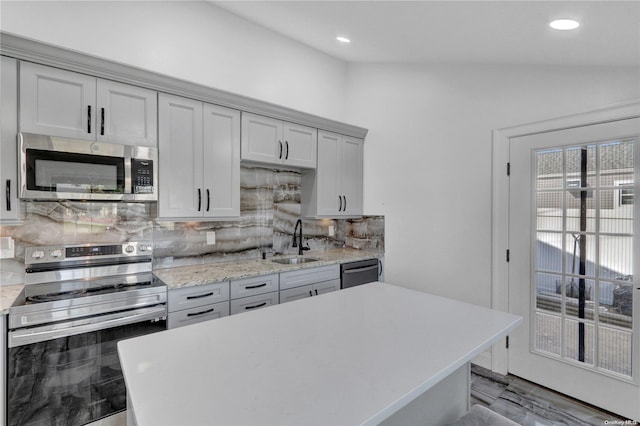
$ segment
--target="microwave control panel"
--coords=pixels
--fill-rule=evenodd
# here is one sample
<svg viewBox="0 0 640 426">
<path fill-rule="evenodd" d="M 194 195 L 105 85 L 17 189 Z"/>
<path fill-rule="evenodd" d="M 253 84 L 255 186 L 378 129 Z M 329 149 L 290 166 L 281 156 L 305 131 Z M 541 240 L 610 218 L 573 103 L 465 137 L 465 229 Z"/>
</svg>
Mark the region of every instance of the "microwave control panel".
<svg viewBox="0 0 640 426">
<path fill-rule="evenodd" d="M 153 162 L 152 160 L 134 159 L 131 160 L 131 169 L 132 189 L 134 194 L 150 194 L 154 192 L 154 185 Z"/>
</svg>

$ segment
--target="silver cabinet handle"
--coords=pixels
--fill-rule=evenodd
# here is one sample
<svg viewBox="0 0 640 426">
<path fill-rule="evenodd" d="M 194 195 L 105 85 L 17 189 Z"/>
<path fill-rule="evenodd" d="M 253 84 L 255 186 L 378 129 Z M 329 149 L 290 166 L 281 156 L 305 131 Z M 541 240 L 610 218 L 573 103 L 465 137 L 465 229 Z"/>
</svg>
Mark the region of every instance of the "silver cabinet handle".
<svg viewBox="0 0 640 426">
<path fill-rule="evenodd" d="M 278 141 L 279 147 L 279 157 L 277 158 L 282 159 L 283 149 L 283 145 L 281 141 Z"/>
<path fill-rule="evenodd" d="M 200 212 L 201 210 L 202 197 L 201 190 L 200 188 L 197 189 L 198 195 L 198 207 L 197 211 Z"/>
<path fill-rule="evenodd" d="M 344 203 L 343 210 L 341 211 L 346 211 L 347 207 L 346 195 L 345 197 L 343 194 Z"/>
<path fill-rule="evenodd" d="M 206 191 L 207 197 L 207 204 L 206 211 L 208 212 L 210 209 L 210 191 L 207 187 Z"/>
<path fill-rule="evenodd" d="M 285 141 L 286 149 L 285 160 L 288 160 L 289 148 L 288 141 Z"/>
<path fill-rule="evenodd" d="M 338 199 L 339 197 L 339 210 L 337 211 L 342 211 L 342 198 L 339 194 Z"/>
</svg>

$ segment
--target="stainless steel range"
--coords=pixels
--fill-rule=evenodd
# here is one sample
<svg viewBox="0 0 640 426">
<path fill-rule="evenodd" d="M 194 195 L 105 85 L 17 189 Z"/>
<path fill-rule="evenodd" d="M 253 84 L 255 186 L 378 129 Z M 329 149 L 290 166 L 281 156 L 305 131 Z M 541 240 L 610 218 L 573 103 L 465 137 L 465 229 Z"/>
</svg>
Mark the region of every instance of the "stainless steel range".
<svg viewBox="0 0 640 426">
<path fill-rule="evenodd" d="M 118 340 L 166 330 L 167 302 L 167 287 L 151 273 L 152 247 L 148 242 L 130 242 L 122 244 L 93 244 L 65 246 L 30 247 L 25 250 L 26 268 L 24 294 L 20 297 L 21 304 L 10 309 L 8 317 L 7 396 L 7 425 L 83 425 L 126 409 L 126 393 L 116 346 Z"/>
</svg>

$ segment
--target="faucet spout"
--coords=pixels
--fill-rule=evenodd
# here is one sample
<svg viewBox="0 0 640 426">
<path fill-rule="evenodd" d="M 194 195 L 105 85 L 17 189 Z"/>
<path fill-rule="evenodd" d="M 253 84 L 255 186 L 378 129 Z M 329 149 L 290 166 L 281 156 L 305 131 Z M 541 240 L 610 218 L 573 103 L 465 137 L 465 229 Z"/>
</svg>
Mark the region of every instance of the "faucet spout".
<svg viewBox="0 0 640 426">
<path fill-rule="evenodd" d="M 302 256 L 305 250 L 309 250 L 311 249 L 307 246 L 308 247 L 303 247 L 302 238 L 303 231 L 302 230 L 302 220 L 298 219 L 295 226 L 293 236 L 293 242 L 292 247 L 298 247 L 298 255 Z M 300 240 L 296 241 L 296 233 L 298 230 L 298 226 L 300 230 L 299 233 L 299 239 Z"/>
</svg>

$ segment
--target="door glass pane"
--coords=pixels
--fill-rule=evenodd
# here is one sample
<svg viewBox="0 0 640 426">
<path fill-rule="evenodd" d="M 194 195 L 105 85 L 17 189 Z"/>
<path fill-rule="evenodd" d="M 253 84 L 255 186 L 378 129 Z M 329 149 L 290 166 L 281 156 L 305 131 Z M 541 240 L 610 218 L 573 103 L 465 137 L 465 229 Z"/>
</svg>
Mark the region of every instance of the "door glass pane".
<svg viewBox="0 0 640 426">
<path fill-rule="evenodd" d="M 536 233 L 534 269 L 536 303 L 534 313 L 534 350 L 554 355 L 569 362 L 578 362 L 597 371 L 606 371 L 631 377 L 631 363 L 633 326 L 632 316 L 633 270 L 634 173 L 633 162 L 635 140 L 605 141 L 578 146 L 542 150 L 534 153 L 536 165 L 535 215 Z"/>
</svg>

